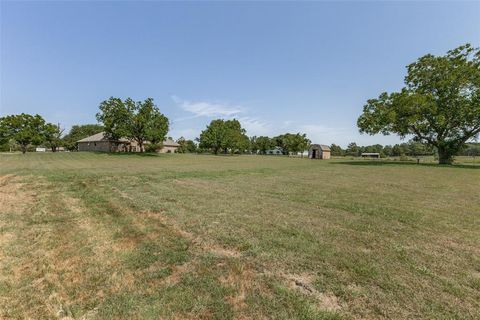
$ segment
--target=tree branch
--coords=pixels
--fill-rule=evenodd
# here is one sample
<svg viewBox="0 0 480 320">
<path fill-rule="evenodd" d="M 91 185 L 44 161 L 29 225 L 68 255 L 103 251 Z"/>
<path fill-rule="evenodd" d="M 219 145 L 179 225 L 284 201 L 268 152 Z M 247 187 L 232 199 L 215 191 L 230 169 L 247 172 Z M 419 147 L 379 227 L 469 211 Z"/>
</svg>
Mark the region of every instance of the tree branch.
<svg viewBox="0 0 480 320">
<path fill-rule="evenodd" d="M 412 125 L 411 128 L 418 137 L 427 141 L 431 144 L 437 147 L 438 147 L 438 143 L 434 140 L 431 138 L 420 133 L 420 132 L 416 127 Z"/>
</svg>

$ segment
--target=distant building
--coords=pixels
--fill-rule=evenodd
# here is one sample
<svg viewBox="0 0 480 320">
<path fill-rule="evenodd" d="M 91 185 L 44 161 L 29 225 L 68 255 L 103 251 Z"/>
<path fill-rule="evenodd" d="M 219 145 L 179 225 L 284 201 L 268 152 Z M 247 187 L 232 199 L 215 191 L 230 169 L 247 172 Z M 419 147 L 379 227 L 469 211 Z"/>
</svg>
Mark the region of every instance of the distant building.
<svg viewBox="0 0 480 320">
<path fill-rule="evenodd" d="M 46 152 L 46 148 L 44 147 L 36 147 L 36 150 L 34 151 L 39 152 Z"/>
<path fill-rule="evenodd" d="M 170 139 L 168 139 L 163 142 L 162 147 L 158 152 L 163 153 L 173 153 L 177 152 L 177 151 L 180 146 L 178 143 Z"/>
<path fill-rule="evenodd" d="M 376 159 L 380 158 L 380 153 L 361 153 L 361 157 L 364 158 L 378 158 Z"/>
<path fill-rule="evenodd" d="M 330 159 L 331 154 L 330 147 L 326 145 L 316 144 L 312 144 L 309 149 L 308 156 L 311 159 Z"/>
<path fill-rule="evenodd" d="M 277 147 L 273 148 L 275 149 L 266 150 L 265 154 L 270 155 L 281 155 L 283 154 L 283 150 L 281 148 Z"/>
<path fill-rule="evenodd" d="M 105 134 L 105 132 L 101 132 L 96 134 L 77 141 L 78 147 L 78 151 L 115 152 L 141 152 L 140 147 L 137 142 L 133 140 L 129 140 L 125 138 L 121 138 L 117 140 L 113 139 L 109 139 Z M 175 153 L 180 145 L 172 140 L 168 139 L 163 142 L 163 147 L 157 152 L 164 153 Z M 149 144 L 149 142 L 145 142 L 144 147 Z"/>
</svg>

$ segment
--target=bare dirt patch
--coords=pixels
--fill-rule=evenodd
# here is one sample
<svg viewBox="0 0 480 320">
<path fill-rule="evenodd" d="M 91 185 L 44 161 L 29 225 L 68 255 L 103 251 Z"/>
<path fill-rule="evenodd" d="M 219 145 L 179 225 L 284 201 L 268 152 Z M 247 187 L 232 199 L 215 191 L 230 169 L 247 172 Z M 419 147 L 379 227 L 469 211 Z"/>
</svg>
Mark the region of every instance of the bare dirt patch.
<svg viewBox="0 0 480 320">
<path fill-rule="evenodd" d="M 133 198 L 127 193 L 115 187 L 113 187 L 112 190 L 120 195 L 120 197 L 124 199 L 133 200 Z"/>
<path fill-rule="evenodd" d="M 293 274 L 282 272 L 283 271 L 272 272 L 266 269 L 263 273 L 264 275 L 274 277 L 281 279 L 284 284 L 289 288 L 296 291 L 308 296 L 312 297 L 316 300 L 318 309 L 324 311 L 333 311 L 331 312 L 339 311 L 341 307 L 337 297 L 332 293 L 322 292 L 318 291 L 313 285 L 314 280 L 314 276 L 310 274 L 306 273 L 298 274 Z"/>
<path fill-rule="evenodd" d="M 305 274 L 291 274 L 279 273 L 279 276 L 283 278 L 286 281 L 289 288 L 299 291 L 306 295 L 314 297 L 316 299 L 318 306 L 321 310 L 334 311 L 340 310 L 340 306 L 337 297 L 332 293 L 327 293 L 319 292 L 312 284 L 313 280 L 314 280 L 312 275 L 304 273 Z"/>
<path fill-rule="evenodd" d="M 169 219 L 166 215 L 161 212 L 144 211 L 143 214 L 149 217 L 154 218 L 158 220 L 165 225 L 170 228 L 178 235 L 190 241 L 195 248 L 204 252 L 210 253 L 214 255 L 219 256 L 235 258 L 241 257 L 242 253 L 234 249 L 230 248 L 226 248 L 217 244 L 204 240 L 190 232 L 185 230 L 177 223 L 173 219 Z"/>
</svg>

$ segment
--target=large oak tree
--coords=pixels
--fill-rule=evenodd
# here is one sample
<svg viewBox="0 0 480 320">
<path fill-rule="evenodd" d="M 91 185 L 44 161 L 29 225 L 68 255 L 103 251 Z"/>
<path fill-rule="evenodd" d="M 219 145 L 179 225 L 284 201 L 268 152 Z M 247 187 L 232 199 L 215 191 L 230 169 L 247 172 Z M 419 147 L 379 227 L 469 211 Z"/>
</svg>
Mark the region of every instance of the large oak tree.
<svg viewBox="0 0 480 320">
<path fill-rule="evenodd" d="M 242 152 L 249 147 L 249 140 L 245 133 L 245 129 L 242 128 L 240 123 L 237 119 L 229 120 L 218 119 L 212 121 L 205 130 L 201 132 L 199 139 L 199 147 L 212 150 L 214 154 L 218 154 L 220 150 L 227 154 L 229 150 L 233 152 L 238 150 Z"/>
<path fill-rule="evenodd" d="M 27 149 L 29 145 L 37 145 L 43 142 L 45 138 L 45 120 L 39 115 L 32 115 L 23 113 L 18 115 L 10 115 L 0 118 L 0 141 L 14 140 L 20 147 L 22 153 L 26 153 Z"/>
<path fill-rule="evenodd" d="M 392 133 L 398 134 L 403 138 L 412 134 L 414 140 L 426 143 L 436 148 L 438 152 L 440 164 L 451 164 L 455 155 L 459 152 L 466 142 L 477 137 L 480 132 L 480 50 L 467 44 L 450 51 L 444 56 L 425 55 L 407 67 L 408 71 L 405 81 L 405 87 L 398 92 L 388 93 L 384 92 L 376 99 L 368 100 L 358 121 L 358 125 L 362 133 L 374 134 L 381 133 L 386 135 Z"/>
<path fill-rule="evenodd" d="M 163 141 L 168 132 L 169 124 L 168 118 L 162 114 L 154 103 L 152 98 L 148 98 L 144 101 L 133 101 L 130 97 L 123 101 L 119 98 L 112 97 L 101 103 L 99 107 L 100 111 L 97 115 L 97 120 L 103 124 L 106 134 L 110 139 L 117 140 L 123 137 L 137 142 L 141 151 L 143 151 L 145 142 L 149 142 L 153 144 L 157 144 Z"/>
</svg>

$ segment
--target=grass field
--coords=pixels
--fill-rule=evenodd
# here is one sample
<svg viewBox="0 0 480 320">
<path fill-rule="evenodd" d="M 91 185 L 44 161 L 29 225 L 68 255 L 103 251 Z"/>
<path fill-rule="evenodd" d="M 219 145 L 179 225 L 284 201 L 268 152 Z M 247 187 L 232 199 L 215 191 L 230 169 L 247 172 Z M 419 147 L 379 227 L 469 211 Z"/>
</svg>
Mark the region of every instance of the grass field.
<svg viewBox="0 0 480 320">
<path fill-rule="evenodd" d="M 51 154 L 0 155 L 0 319 L 47 319 L 67 317 L 81 319 L 346 319 L 354 318 L 437 319 L 480 319 L 480 166 L 445 167 L 394 162 L 332 160 L 318 161 L 296 158 L 249 156 L 142 155 L 71 153 Z"/>
</svg>

